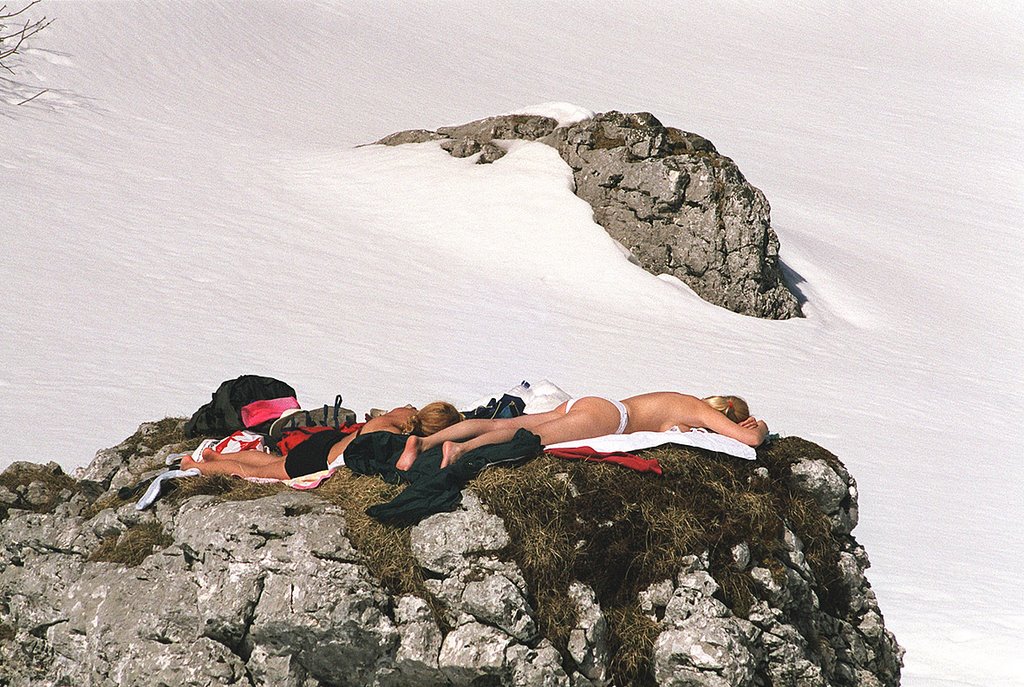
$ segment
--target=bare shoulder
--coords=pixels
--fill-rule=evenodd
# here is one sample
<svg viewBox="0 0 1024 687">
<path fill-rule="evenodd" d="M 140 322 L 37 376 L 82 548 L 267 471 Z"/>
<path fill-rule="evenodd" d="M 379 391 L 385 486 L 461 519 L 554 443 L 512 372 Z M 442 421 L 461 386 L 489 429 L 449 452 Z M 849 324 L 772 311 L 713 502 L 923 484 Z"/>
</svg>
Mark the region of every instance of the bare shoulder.
<svg viewBox="0 0 1024 687">
<path fill-rule="evenodd" d="M 396 432 L 409 421 L 416 411 L 408 408 L 396 408 L 383 415 L 373 418 L 366 422 L 363 428 L 363 433 L 368 433 L 376 431 L 385 431 Z"/>
</svg>

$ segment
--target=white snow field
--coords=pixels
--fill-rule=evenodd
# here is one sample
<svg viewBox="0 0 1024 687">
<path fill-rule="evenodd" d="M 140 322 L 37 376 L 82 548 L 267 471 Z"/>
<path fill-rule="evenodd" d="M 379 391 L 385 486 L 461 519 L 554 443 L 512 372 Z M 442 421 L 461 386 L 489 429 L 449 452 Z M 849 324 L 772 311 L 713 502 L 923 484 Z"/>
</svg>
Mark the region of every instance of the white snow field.
<svg viewBox="0 0 1024 687">
<path fill-rule="evenodd" d="M 816 441 L 840 456 L 860 482 L 861 523 L 855 533 L 872 557 L 871 580 L 888 624 L 906 650 L 903 684 L 909 687 L 1024 685 L 1024 593 L 1021 589 L 1024 368 L 1020 343 L 1024 281 L 1024 5 L 967 3 L 527 2 L 47 2 L 32 9 L 57 19 L 0 76 L 0 431 L 3 465 L 15 460 L 56 461 L 70 470 L 132 433 L 140 422 L 194 412 L 223 380 L 247 373 L 271 375 L 293 384 L 308 407 L 332 401 L 338 392 L 354 410 L 444 398 L 461 405 L 526 380 L 549 379 L 570 392 L 624 396 L 653 389 L 740 393 L 776 432 Z M 434 128 L 521 109 L 570 115 L 581 110 L 651 111 L 666 124 L 708 137 L 769 199 L 784 261 L 805 298 L 806 319 L 768 323 L 706 305 L 678 282 L 649 275 L 628 263 L 572 191 L 572 175 L 552 149 L 525 143 L 491 166 L 451 158 L 435 145 L 355 147 L 405 128 Z"/>
</svg>

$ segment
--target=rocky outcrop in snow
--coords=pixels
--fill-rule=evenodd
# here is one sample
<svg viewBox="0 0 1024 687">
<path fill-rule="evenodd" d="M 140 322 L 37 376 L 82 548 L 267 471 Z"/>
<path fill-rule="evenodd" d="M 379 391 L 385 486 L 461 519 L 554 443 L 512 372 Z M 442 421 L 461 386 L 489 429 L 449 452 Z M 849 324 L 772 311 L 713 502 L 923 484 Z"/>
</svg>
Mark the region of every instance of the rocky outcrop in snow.
<svg viewBox="0 0 1024 687">
<path fill-rule="evenodd" d="M 515 139 L 540 141 L 556 148 L 574 173 L 576 193 L 593 207 L 595 221 L 630 252 L 640 266 L 654 274 L 671 274 L 683 281 L 705 300 L 742 314 L 774 319 L 802 316 L 800 304 L 783 280 L 778 256 L 779 240 L 770 225 L 770 207 L 763 193 L 748 183 L 733 160 L 719 154 L 711 143 L 700 136 L 662 125 L 651 113 L 621 113 L 611 111 L 561 128 L 554 119 L 536 115 L 506 115 L 431 131 L 417 130 L 395 133 L 377 142 L 391 146 L 439 139 L 441 147 L 455 157 L 477 156 L 477 163 L 491 163 L 504 155 L 503 142 Z"/>
<path fill-rule="evenodd" d="M 162 444 L 157 425 L 144 425 L 132 440 L 101 453 L 78 481 L 62 474 L 58 465 L 15 464 L 0 476 L 0 685 L 264 685 L 304 687 L 429 685 L 598 686 L 613 684 L 609 622 L 593 589 L 580 582 L 569 586 L 575 620 L 561 649 L 542 633 L 524 571 L 502 554 L 511 537 L 505 523 L 468 490 L 459 510 L 430 517 L 411 529 L 408 546 L 426 581 L 423 595 L 389 592 L 353 542 L 350 514 L 313 492 L 284 491 L 245 501 L 204 494 L 179 500 L 163 499 L 145 512 L 114 498 L 117 485 L 132 484 L 178 446 Z M 652 584 L 636 597 L 637 614 L 655 627 L 648 672 L 656 685 L 707 687 L 894 687 L 899 681 L 901 651 L 885 625 L 864 574 L 868 557 L 850 534 L 857 521 L 857 491 L 851 476 L 837 463 L 808 454 L 794 461 L 784 478 L 787 490 L 810 496 L 830 525 L 840 561 L 835 571 L 811 570 L 800 539 L 788 526 L 780 529 L 782 556 L 753 562 L 746 543 L 732 547 L 733 571 L 750 579 L 757 599 L 740 615 L 723 604 L 719 580 L 711 574 L 706 555 L 690 555 L 673 577 Z M 843 599 L 827 607 L 822 601 L 823 576 L 833 577 L 828 592 Z M 122 560 L 101 554 L 113 542 Z M 755 478 L 767 479 L 767 468 L 759 467 Z"/>
</svg>

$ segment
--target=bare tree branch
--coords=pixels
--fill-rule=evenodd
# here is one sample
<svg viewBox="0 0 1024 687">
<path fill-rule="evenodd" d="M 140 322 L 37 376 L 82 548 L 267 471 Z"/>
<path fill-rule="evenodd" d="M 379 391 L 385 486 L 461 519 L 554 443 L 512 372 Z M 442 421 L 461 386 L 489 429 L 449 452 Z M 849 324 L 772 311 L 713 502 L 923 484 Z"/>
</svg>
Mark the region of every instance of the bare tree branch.
<svg viewBox="0 0 1024 687">
<path fill-rule="evenodd" d="M 45 89 L 28 98 L 21 101 L 16 104 L 18 106 L 23 105 L 46 93 L 50 89 Z"/>
<path fill-rule="evenodd" d="M 49 26 L 53 20 L 48 20 L 45 16 L 37 20 L 25 19 L 24 24 L 8 33 L 8 27 L 12 25 L 11 19 L 23 14 L 41 1 L 39 0 L 31 0 L 17 10 L 8 10 L 8 4 L 0 5 L 0 68 L 9 73 L 14 74 L 12 67 L 5 63 L 5 60 L 18 53 L 27 39 Z M 45 89 L 31 97 L 21 101 L 18 105 L 24 104 L 45 93 Z M 15 38 L 13 45 L 4 45 Z"/>
<path fill-rule="evenodd" d="M 40 0 L 33 0 L 19 10 L 13 12 L 5 13 L 7 5 L 0 6 L 0 21 L 12 18 L 21 14 L 40 2 Z"/>
<path fill-rule="evenodd" d="M 0 22 L 3 22 L 4 19 L 8 19 L 24 12 L 32 8 L 33 5 L 39 4 L 39 0 L 33 0 L 29 4 L 15 12 L 7 12 L 7 5 L 0 5 Z"/>
<path fill-rule="evenodd" d="M 18 44 L 12 49 L 1 54 L 0 55 L 4 55 L 13 54 L 24 40 L 50 25 L 53 20 L 47 21 L 46 16 L 34 22 L 28 22 L 19 30 L 7 35 L 0 35 L 0 43 L 6 40 L 16 37 L 18 38 Z M 0 29 L 6 28 L 4 24 L 0 24 Z"/>
</svg>

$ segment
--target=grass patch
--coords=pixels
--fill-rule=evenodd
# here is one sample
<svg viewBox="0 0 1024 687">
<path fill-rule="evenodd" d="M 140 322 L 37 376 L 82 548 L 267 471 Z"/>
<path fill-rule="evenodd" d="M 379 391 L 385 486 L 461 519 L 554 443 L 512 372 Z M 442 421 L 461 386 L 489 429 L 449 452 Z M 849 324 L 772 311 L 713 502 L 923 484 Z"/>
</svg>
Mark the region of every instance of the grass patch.
<svg viewBox="0 0 1024 687">
<path fill-rule="evenodd" d="M 88 520 L 94 517 L 104 510 L 111 509 L 115 510 L 130 501 L 122 499 L 115 492 L 99 498 L 88 506 L 83 512 L 83 517 Z"/>
<path fill-rule="evenodd" d="M 54 465 L 42 465 L 24 462 L 17 462 L 0 474 L 0 487 L 4 488 L 17 496 L 17 500 L 13 504 L 0 503 L 0 521 L 6 519 L 9 509 L 13 508 L 41 513 L 50 513 L 61 503 L 80 491 L 79 483 Z M 28 489 L 34 482 L 43 488 L 29 497 Z"/>
<path fill-rule="evenodd" d="M 117 563 L 127 567 L 136 567 L 157 550 L 165 548 L 173 543 L 174 539 L 164 531 L 162 524 L 150 522 L 137 525 L 128 529 L 117 537 L 108 538 L 89 556 L 88 561 L 100 561 Z"/>
<path fill-rule="evenodd" d="M 669 447 L 643 452 L 646 458 L 657 458 L 666 472 L 662 477 L 634 472 L 617 466 L 543 457 L 515 470 L 490 470 L 476 480 L 475 489 L 490 509 L 504 519 L 513 541 L 506 552 L 524 571 L 542 633 L 564 651 L 576 612 L 566 600 L 572 579 L 583 581 L 594 589 L 611 627 L 612 673 L 617 684 L 652 684 L 650 654 L 657 629 L 637 608 L 637 593 L 657 581 L 676 577 L 686 556 L 710 553 L 710 571 L 721 586 L 721 598 L 738 616 L 745 617 L 756 598 L 753 578 L 734 568 L 731 548 L 746 541 L 754 564 L 778 569 L 778 558 L 783 555 L 782 528 L 785 522 L 805 542 L 807 559 L 814 571 L 837 570 L 838 553 L 829 522 L 809 497 L 790 492 L 783 480 L 790 463 L 820 446 L 783 440 L 761 451 L 757 463 L 685 448 Z M 755 475 L 754 469 L 767 466 L 768 479 Z"/>
<path fill-rule="evenodd" d="M 162 499 L 169 503 L 178 504 L 191 497 L 204 495 L 217 497 L 221 501 L 241 501 L 254 500 L 289 490 L 288 486 L 278 483 L 257 483 L 234 477 L 222 475 L 184 477 L 173 481 L 170 486 L 171 490 Z"/>
<path fill-rule="evenodd" d="M 660 631 L 658 625 L 642 613 L 636 605 L 617 606 L 605 615 L 612 631 L 609 646 L 612 658 L 609 662 L 609 670 L 613 676 L 637 676 L 637 683 L 625 682 L 619 684 L 642 684 L 639 680 L 644 679 L 653 684 L 653 678 L 650 674 L 650 666 L 654 643 Z"/>
<path fill-rule="evenodd" d="M 146 423 L 137 431 L 118 446 L 117 451 L 122 459 L 145 453 L 154 453 L 161 448 L 170 445 L 174 445 L 182 451 L 197 447 L 202 439 L 187 440 L 184 434 L 185 419 L 168 417 L 153 423 Z"/>
</svg>

